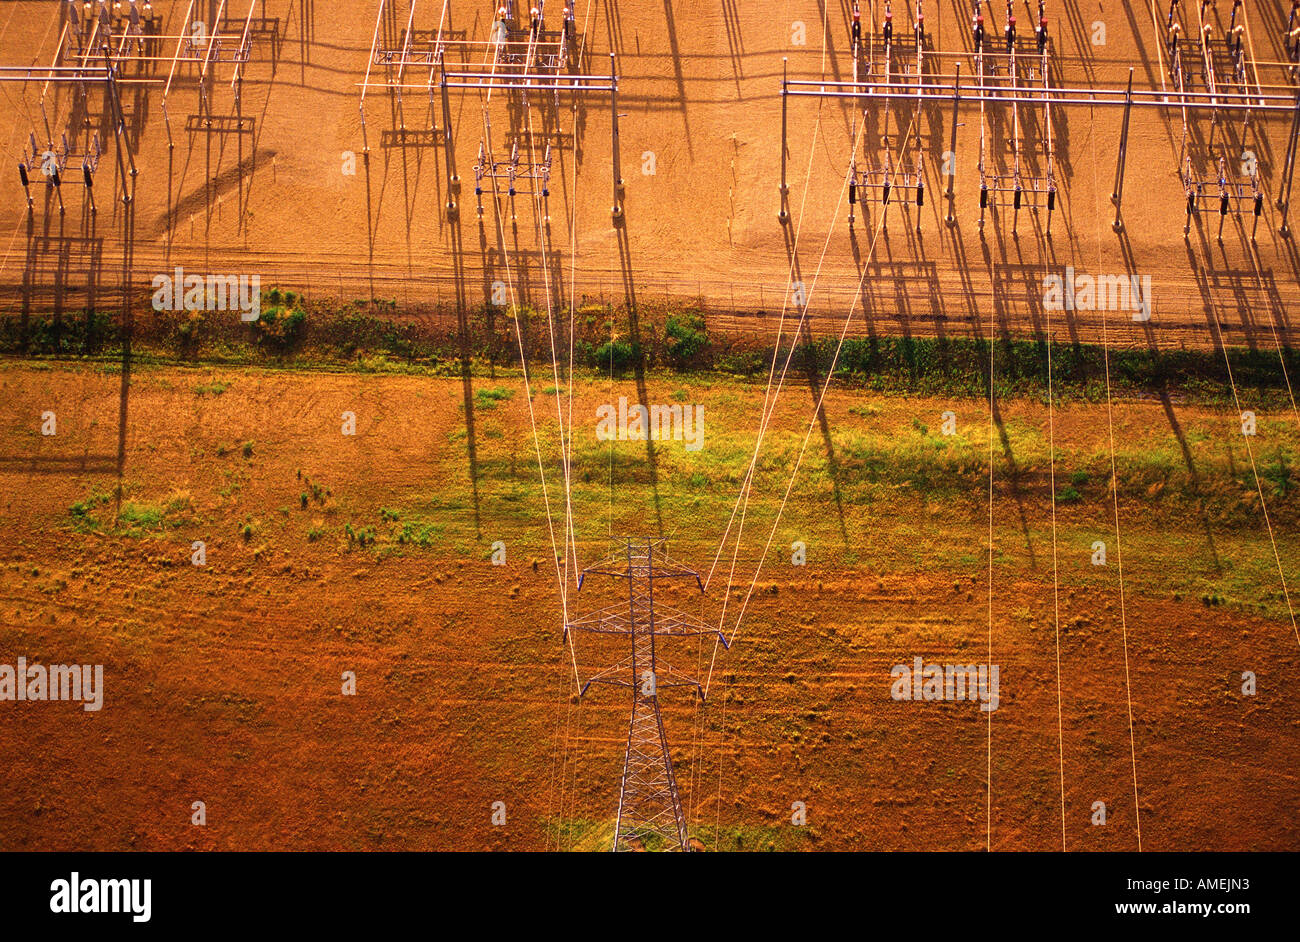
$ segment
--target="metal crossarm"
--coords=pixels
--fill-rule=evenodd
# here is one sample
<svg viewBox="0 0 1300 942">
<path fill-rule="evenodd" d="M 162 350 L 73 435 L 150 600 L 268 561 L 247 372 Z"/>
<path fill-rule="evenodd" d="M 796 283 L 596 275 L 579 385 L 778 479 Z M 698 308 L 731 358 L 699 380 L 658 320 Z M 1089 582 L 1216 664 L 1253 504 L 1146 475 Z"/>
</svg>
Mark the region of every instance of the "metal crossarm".
<svg viewBox="0 0 1300 942">
<path fill-rule="evenodd" d="M 1253 218 L 1251 238 L 1254 242 L 1259 219 L 1262 214 L 1264 198 L 1257 172 L 1252 172 L 1243 180 L 1230 177 L 1226 158 L 1219 157 L 1216 176 L 1209 178 L 1201 177 L 1195 173 L 1191 156 L 1186 156 L 1181 176 L 1187 203 L 1187 213 L 1184 234 L 1189 234 L 1193 218 L 1202 212 L 1217 212 L 1219 219 L 1218 239 L 1222 240 L 1223 227 L 1229 215 L 1249 215 Z"/>
<path fill-rule="evenodd" d="M 519 143 L 512 144 L 510 157 L 506 160 L 492 160 L 487 156 L 484 143 L 480 144 L 478 159 L 474 167 L 475 177 L 475 195 L 480 198 L 480 208 L 484 180 L 506 180 L 507 195 L 513 197 L 522 192 L 526 194 L 538 193 L 543 197 L 549 197 L 549 185 L 552 161 L 550 144 L 546 147 L 543 159 L 538 161 L 529 161 L 521 158 Z"/>
</svg>

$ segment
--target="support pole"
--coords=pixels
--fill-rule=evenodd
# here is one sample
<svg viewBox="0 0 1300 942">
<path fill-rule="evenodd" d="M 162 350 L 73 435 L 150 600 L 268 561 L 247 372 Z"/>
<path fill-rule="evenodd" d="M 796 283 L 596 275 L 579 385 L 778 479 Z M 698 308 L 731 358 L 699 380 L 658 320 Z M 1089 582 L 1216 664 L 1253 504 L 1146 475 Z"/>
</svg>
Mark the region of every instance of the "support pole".
<svg viewBox="0 0 1300 942">
<path fill-rule="evenodd" d="M 954 82 L 952 121 L 949 152 L 952 156 L 952 163 L 948 177 L 945 196 L 948 203 L 948 211 L 945 221 L 950 228 L 956 225 L 955 209 L 956 143 L 960 97 L 960 76 L 961 64 L 957 62 Z"/>
<path fill-rule="evenodd" d="M 1220 219 L 1217 236 L 1217 241 L 1223 243 L 1223 231 L 1231 200 L 1226 173 L 1226 160 L 1220 156 L 1219 167 L 1220 209 L 1219 213 Z"/>
<path fill-rule="evenodd" d="M 1282 212 L 1282 219 L 1280 231 L 1284 238 L 1289 236 L 1288 216 L 1293 177 L 1297 155 L 1297 135 L 1300 135 L 1300 94 L 1298 94 L 1293 115 L 1293 120 L 1288 142 L 1288 148 L 1283 171 L 1283 183 L 1282 194 L 1278 201 L 1278 207 Z"/>
<path fill-rule="evenodd" d="M 446 79 L 444 74 L 440 80 L 444 127 L 444 151 L 448 184 L 448 200 L 446 208 L 450 217 L 454 217 L 457 211 L 456 193 L 459 189 L 459 178 L 455 167 L 454 148 L 449 101 Z"/>
<path fill-rule="evenodd" d="M 848 181 L 848 223 L 851 231 L 855 224 L 855 210 L 857 195 L 856 150 L 857 133 L 856 128 L 856 111 L 851 115 L 850 133 L 849 138 L 852 151 L 849 162 Z"/>
<path fill-rule="evenodd" d="M 1115 217 L 1112 227 L 1115 232 L 1120 232 L 1123 228 L 1121 216 L 1121 209 L 1129 130 L 1130 117 L 1132 104 L 1132 87 L 1134 70 L 1131 66 L 1128 81 L 1119 147 L 1117 158 L 1116 177 L 1111 199 L 1115 207 Z"/>
<path fill-rule="evenodd" d="M 614 204 L 611 211 L 613 219 L 618 220 L 623 217 L 624 210 L 622 200 L 624 182 L 621 173 L 620 146 L 619 141 L 619 117 L 617 95 L 617 82 L 615 54 L 611 51 L 610 55 L 611 73 L 610 87 L 611 91 L 612 125 L 613 187 Z"/>
<path fill-rule="evenodd" d="M 782 225 L 789 223 L 789 215 L 786 204 L 788 192 L 787 175 L 787 127 L 788 105 L 787 79 L 788 71 L 788 58 L 783 56 L 783 73 L 781 95 L 782 107 L 780 164 L 781 162 L 781 179 L 779 190 L 781 206 L 777 216 Z"/>
<path fill-rule="evenodd" d="M 26 197 L 29 214 L 33 211 L 34 201 L 30 189 L 30 182 L 27 168 L 25 164 L 20 161 L 18 167 L 20 178 Z"/>
</svg>

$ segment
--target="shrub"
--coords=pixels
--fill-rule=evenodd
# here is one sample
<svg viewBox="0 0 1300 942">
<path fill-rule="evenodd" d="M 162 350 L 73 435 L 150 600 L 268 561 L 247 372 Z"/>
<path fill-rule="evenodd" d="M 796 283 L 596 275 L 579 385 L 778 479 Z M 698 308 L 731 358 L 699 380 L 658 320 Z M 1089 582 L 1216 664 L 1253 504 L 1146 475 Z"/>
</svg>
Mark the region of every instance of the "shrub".
<svg viewBox="0 0 1300 942">
<path fill-rule="evenodd" d="M 707 328 L 704 319 L 697 313 L 690 312 L 680 315 L 669 315 L 665 327 L 667 356 L 675 367 L 680 369 L 695 365 L 708 344 Z"/>
<path fill-rule="evenodd" d="M 305 327 L 306 315 L 301 305 L 301 297 L 293 292 L 274 288 L 264 293 L 260 315 L 254 325 L 259 341 L 266 347 L 281 355 L 294 348 L 301 342 Z"/>
<path fill-rule="evenodd" d="M 600 370 L 611 370 L 616 373 L 622 373 L 641 358 L 640 346 L 625 340 L 608 341 L 595 350 L 591 365 Z"/>
<path fill-rule="evenodd" d="M 509 400 L 514 394 L 513 390 L 500 387 L 495 388 L 483 388 L 476 390 L 474 396 L 477 407 L 481 410 L 487 411 L 495 408 L 498 403 Z"/>
<path fill-rule="evenodd" d="M 128 528 L 144 528 L 151 529 L 161 527 L 163 519 L 163 510 L 159 507 L 127 501 L 121 508 L 119 515 L 119 524 Z"/>
</svg>

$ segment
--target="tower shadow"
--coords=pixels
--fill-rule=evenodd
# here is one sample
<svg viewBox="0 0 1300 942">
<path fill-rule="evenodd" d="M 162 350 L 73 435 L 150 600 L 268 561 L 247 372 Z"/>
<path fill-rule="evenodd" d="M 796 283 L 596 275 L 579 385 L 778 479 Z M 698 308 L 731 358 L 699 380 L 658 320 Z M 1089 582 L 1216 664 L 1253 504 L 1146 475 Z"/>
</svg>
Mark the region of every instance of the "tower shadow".
<svg viewBox="0 0 1300 942">
<path fill-rule="evenodd" d="M 640 403 L 647 404 L 649 400 L 644 359 L 642 355 L 641 331 L 638 302 L 630 250 L 626 204 L 624 199 L 623 214 L 615 222 L 620 264 L 629 329 L 629 336 L 634 350 L 633 361 L 634 379 Z M 657 534 L 661 539 L 664 533 L 655 444 L 648 433 L 645 438 L 647 465 L 651 487 L 656 521 Z"/>
<path fill-rule="evenodd" d="M 475 420 L 473 383 L 471 370 L 472 348 L 472 334 L 467 303 L 463 248 L 460 215 L 458 210 L 452 217 L 448 226 L 455 279 L 456 310 L 460 353 L 460 372 L 465 420 L 470 483 L 473 505 L 474 524 L 476 538 L 481 538 L 481 526 L 479 480 Z"/>
</svg>

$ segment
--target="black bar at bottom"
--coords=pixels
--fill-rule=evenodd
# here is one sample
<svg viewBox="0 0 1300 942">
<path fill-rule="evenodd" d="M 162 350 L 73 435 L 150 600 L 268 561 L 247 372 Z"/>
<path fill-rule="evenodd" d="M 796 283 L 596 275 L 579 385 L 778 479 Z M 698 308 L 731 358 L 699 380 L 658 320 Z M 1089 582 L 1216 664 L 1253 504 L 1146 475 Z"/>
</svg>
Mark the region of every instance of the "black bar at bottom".
<svg viewBox="0 0 1300 942">
<path fill-rule="evenodd" d="M 152 931 L 177 937 L 177 931 L 200 926 L 208 937 L 218 928 L 292 928 L 296 939 L 318 926 L 335 937 L 339 929 L 363 926 L 373 938 L 382 928 L 441 925 L 496 938 L 511 924 L 523 928 L 593 926 L 605 915 L 616 921 L 632 902 L 626 887 L 663 887 L 662 916 L 677 905 L 674 898 L 685 886 L 702 895 L 669 920 L 685 931 L 694 919 L 702 933 L 715 919 L 734 936 L 738 926 L 760 919 L 771 938 L 773 919 L 799 926 L 799 937 L 817 937 L 812 926 L 907 926 L 903 937 L 927 937 L 960 929 L 961 937 L 995 938 L 995 930 L 1037 925 L 1050 912 L 1052 925 L 1166 927 L 1204 926 L 1229 939 L 1261 917 L 1276 926 L 1293 914 L 1293 855 L 1208 853 L 1080 854 L 1016 853 L 698 854 L 670 859 L 648 855 L 553 854 L 277 853 L 4 854 L 0 906 L 6 931 L 31 925 L 65 930 L 56 938 L 105 927 L 123 935 Z M 144 883 L 114 885 L 102 898 L 119 901 L 119 912 L 55 912 L 69 908 L 75 878 L 79 911 L 100 900 L 105 880 L 148 881 L 148 920 L 143 920 Z"/>
</svg>

